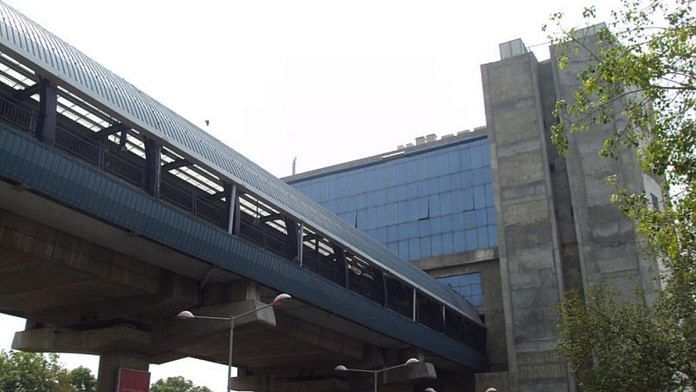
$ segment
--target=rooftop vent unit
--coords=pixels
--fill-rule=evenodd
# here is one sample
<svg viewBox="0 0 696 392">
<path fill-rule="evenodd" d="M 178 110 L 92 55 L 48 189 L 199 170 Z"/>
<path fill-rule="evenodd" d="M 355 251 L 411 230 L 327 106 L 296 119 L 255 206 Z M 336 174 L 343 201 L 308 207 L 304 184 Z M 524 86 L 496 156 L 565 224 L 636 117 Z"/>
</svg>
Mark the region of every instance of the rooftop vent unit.
<svg viewBox="0 0 696 392">
<path fill-rule="evenodd" d="M 425 136 L 420 136 L 415 139 L 416 143 L 416 145 L 421 145 L 426 143 L 426 139 Z"/>
<path fill-rule="evenodd" d="M 433 142 L 437 140 L 437 135 L 433 133 L 433 134 L 426 135 L 425 138 L 427 143 Z"/>
<path fill-rule="evenodd" d="M 523 41 L 520 38 L 499 44 L 499 48 L 500 56 L 501 60 L 521 55 L 527 53 L 528 51 Z"/>
</svg>

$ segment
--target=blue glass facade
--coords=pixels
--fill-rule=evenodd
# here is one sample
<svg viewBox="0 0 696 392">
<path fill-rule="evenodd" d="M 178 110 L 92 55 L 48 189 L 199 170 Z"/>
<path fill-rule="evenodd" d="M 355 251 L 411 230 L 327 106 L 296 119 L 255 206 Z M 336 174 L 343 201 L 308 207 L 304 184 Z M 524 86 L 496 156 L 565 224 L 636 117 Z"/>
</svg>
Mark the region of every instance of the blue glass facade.
<svg viewBox="0 0 696 392">
<path fill-rule="evenodd" d="M 467 300 L 473 305 L 479 307 L 483 305 L 483 294 L 481 282 L 481 273 L 479 272 L 466 274 L 446 277 L 441 278 L 437 278 L 438 281 L 454 290 Z"/>
<path fill-rule="evenodd" d="M 487 141 L 484 137 L 410 154 L 357 168 L 291 182 L 294 187 L 357 228 L 363 231 L 385 245 L 402 258 L 412 260 L 498 246 L 491 180 L 490 162 Z"/>
</svg>

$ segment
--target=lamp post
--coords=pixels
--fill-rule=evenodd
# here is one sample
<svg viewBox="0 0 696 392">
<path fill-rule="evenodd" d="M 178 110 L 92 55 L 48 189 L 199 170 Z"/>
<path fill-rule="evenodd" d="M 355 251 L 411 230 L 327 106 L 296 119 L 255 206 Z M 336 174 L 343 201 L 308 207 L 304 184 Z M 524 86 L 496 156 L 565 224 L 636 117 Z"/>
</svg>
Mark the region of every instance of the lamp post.
<svg viewBox="0 0 696 392">
<path fill-rule="evenodd" d="M 341 372 L 352 372 L 367 373 L 372 374 L 373 380 L 374 392 L 378 392 L 378 375 L 386 371 L 406 366 L 421 362 L 415 358 L 409 358 L 407 361 L 401 364 L 381 369 L 358 369 L 348 368 L 344 365 L 340 365 L 336 366 L 334 370 Z"/>
<path fill-rule="evenodd" d="M 190 311 L 183 311 L 178 314 L 177 318 L 190 320 L 191 319 L 201 319 L 225 321 L 229 321 L 230 325 L 229 347 L 228 360 L 227 387 L 227 392 L 231 391 L 232 386 L 231 379 L 232 360 L 233 352 L 233 342 L 235 323 L 236 320 L 269 307 L 277 307 L 281 305 L 284 300 L 292 298 L 288 293 L 282 293 L 277 295 L 271 303 L 262 306 L 237 315 L 231 315 L 227 317 L 203 316 L 195 315 Z"/>
</svg>

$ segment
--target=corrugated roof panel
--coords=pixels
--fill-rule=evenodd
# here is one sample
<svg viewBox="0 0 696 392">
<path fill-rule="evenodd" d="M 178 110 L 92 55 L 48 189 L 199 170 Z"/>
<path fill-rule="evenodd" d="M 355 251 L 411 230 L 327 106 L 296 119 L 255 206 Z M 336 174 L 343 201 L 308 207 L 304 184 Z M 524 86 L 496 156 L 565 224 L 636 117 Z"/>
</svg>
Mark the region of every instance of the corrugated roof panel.
<svg viewBox="0 0 696 392">
<path fill-rule="evenodd" d="M 0 3 L 1 24 L 0 35 L 0 44 L 17 56 L 59 79 L 65 87 L 70 86 L 74 93 L 99 104 L 131 122 L 144 131 L 163 140 L 232 181 L 239 183 L 264 199 L 281 207 L 284 211 L 329 236 L 354 252 L 432 296 L 477 320 L 476 312 L 465 300 L 437 282 L 416 267 L 393 254 L 377 242 L 346 223 L 229 147 L 186 120 L 149 96 L 5 4 Z M 42 50 L 31 50 L 27 45 L 28 29 L 35 33 L 36 43 Z M 29 27 L 23 29 L 20 23 Z M 167 121 L 157 120 L 165 117 Z"/>
</svg>

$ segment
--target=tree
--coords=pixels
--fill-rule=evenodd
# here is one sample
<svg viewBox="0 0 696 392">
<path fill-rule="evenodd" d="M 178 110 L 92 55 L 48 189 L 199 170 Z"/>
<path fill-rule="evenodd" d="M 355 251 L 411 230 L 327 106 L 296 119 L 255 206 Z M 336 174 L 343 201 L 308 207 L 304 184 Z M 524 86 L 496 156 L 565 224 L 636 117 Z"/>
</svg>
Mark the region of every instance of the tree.
<svg viewBox="0 0 696 392">
<path fill-rule="evenodd" d="M 212 392 L 209 388 L 205 387 L 195 386 L 193 385 L 192 381 L 186 379 L 180 376 L 176 377 L 168 377 L 165 381 L 164 379 L 160 379 L 153 383 L 150 388 L 150 392 Z"/>
<path fill-rule="evenodd" d="M 80 366 L 71 370 L 69 373 L 74 392 L 96 392 L 96 387 L 97 381 L 90 369 L 83 366 Z"/>
<path fill-rule="evenodd" d="M 0 353 L 0 391 L 7 392 L 69 392 L 73 389 L 70 380 L 70 376 L 67 371 L 59 364 L 57 354 L 42 354 L 13 351 L 7 352 L 3 350 Z"/>
<path fill-rule="evenodd" d="M 619 125 L 606 139 L 599 155 L 609 159 L 618 159 L 627 147 L 636 151 L 643 170 L 663 179 L 663 202 L 656 206 L 645 194 L 626 189 L 618 189 L 613 198 L 618 207 L 635 221 L 638 233 L 646 239 L 647 249 L 664 265 L 666 272 L 662 277 L 664 289 L 654 304 L 645 304 L 638 296 L 628 301 L 617 301 L 613 290 L 603 287 L 587 292 L 585 297 L 572 293 L 560 306 L 562 320 L 558 326 L 563 339 L 559 348 L 568 358 L 581 388 L 586 391 L 679 391 L 696 390 L 696 196 L 696 18 L 693 11 L 693 0 L 623 0 L 621 8 L 612 12 L 612 21 L 598 32 L 596 45 L 588 46 L 577 30 L 563 28 L 561 14 L 552 15 L 552 41 L 559 49 L 559 67 L 563 68 L 582 58 L 591 58 L 577 75 L 579 86 L 571 102 L 559 101 L 556 105 L 557 124 L 552 128 L 552 138 L 559 151 L 565 153 L 570 133 L 589 131 L 595 125 L 604 125 L 616 120 Z M 595 24 L 596 10 L 591 6 L 582 13 L 587 22 Z"/>
</svg>

